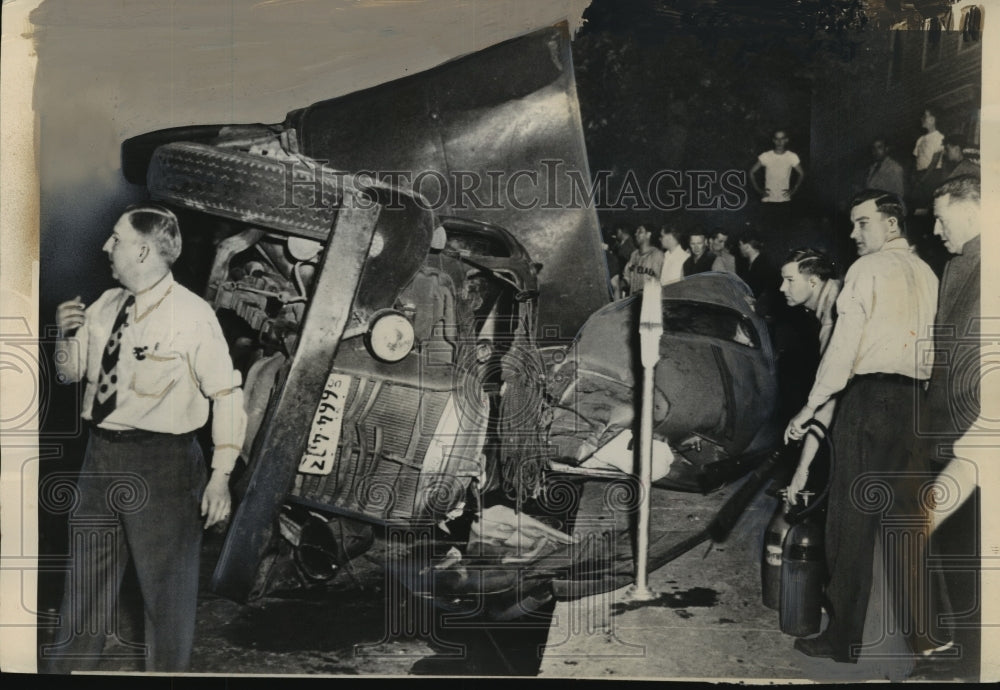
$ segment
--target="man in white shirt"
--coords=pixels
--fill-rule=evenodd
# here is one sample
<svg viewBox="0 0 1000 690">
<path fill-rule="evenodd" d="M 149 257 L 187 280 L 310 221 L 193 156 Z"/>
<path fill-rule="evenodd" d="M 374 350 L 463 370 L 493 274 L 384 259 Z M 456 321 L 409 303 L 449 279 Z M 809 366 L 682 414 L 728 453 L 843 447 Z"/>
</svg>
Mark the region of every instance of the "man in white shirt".
<svg viewBox="0 0 1000 690">
<path fill-rule="evenodd" d="M 921 504 L 919 487 L 930 476 L 928 464 L 909 452 L 915 435 L 914 413 L 933 364 L 932 346 L 926 341 L 936 312 L 938 281 L 932 270 L 910 248 L 904 236 L 904 208 L 898 196 L 877 190 L 865 190 L 852 200 L 851 217 L 859 258 L 849 269 L 836 304 L 838 318 L 805 406 L 788 424 L 785 439 L 802 439 L 806 422 L 834 396 L 839 396 L 832 432 L 836 461 L 830 484 L 825 546 L 830 580 L 826 591 L 831 623 L 819 637 L 797 640 L 794 648 L 808 655 L 856 663 L 860 650 L 869 598 L 876 535 L 881 531 L 891 572 L 906 574 L 893 580 L 899 627 L 910 632 L 910 647 L 916 655 L 933 650 L 942 643 L 933 628 L 935 621 L 921 598 L 910 599 L 906 592 L 924 591 L 915 579 L 925 575 L 921 551 L 907 552 L 899 535 L 885 537 L 894 525 L 926 522 L 926 507 Z"/>
<path fill-rule="evenodd" d="M 922 217 L 929 216 L 933 190 L 941 179 L 941 160 L 944 154 L 944 134 L 936 129 L 936 111 L 926 107 L 921 116 L 921 127 L 927 131 L 917 139 L 913 152 L 915 163 L 915 169 L 910 200 L 914 215 Z M 925 227 L 927 223 L 921 223 L 921 228 L 915 232 L 915 237 L 921 238 L 930 231 L 930 227 Z"/>
<path fill-rule="evenodd" d="M 919 179 L 926 171 L 936 168 L 943 152 L 944 134 L 936 129 L 936 111 L 926 107 L 921 116 L 921 127 L 927 131 L 917 139 L 913 152 L 915 159 L 915 168 Z"/>
<path fill-rule="evenodd" d="M 683 279 L 684 275 L 683 271 L 684 263 L 691 255 L 689 251 L 682 246 L 682 233 L 674 227 L 663 225 L 660 230 L 660 243 L 664 250 L 664 258 L 660 277 L 661 285 L 665 285 Z"/>
<path fill-rule="evenodd" d="M 58 305 L 56 319 L 60 334 L 54 358 L 59 381 L 85 381 L 82 415 L 91 432 L 77 487 L 78 501 L 70 517 L 71 543 L 78 545 L 71 555 L 56 642 L 41 651 L 50 673 L 95 669 L 108 633 L 117 634 L 116 602 L 119 586 L 129 558 L 134 563 L 144 604 L 146 671 L 174 672 L 187 670 L 193 644 L 202 530 L 228 518 L 231 506 L 228 479 L 240 451 L 246 427 L 240 375 L 232 366 L 228 346 L 211 305 L 174 281 L 170 268 L 182 251 L 178 220 L 170 210 L 153 203 L 126 209 L 103 248 L 109 257 L 111 274 L 122 286 L 107 291 L 87 308 L 78 297 Z M 212 473 L 206 484 L 206 468 L 195 432 L 205 425 L 212 411 Z"/>
<path fill-rule="evenodd" d="M 798 155 L 787 149 L 789 138 L 785 131 L 779 129 L 774 132 L 772 140 L 774 149 L 761 153 L 749 172 L 751 182 L 765 204 L 790 202 L 804 180 L 804 172 Z M 756 174 L 763 168 L 765 183 L 763 188 L 759 185 Z M 793 171 L 797 174 L 794 186 L 792 186 L 791 175 Z"/>
</svg>

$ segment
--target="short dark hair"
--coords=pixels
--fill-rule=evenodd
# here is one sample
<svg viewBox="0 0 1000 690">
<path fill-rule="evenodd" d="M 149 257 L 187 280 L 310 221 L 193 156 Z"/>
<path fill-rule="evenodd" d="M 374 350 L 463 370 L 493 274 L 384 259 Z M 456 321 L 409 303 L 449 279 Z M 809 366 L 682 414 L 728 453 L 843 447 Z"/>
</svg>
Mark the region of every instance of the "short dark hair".
<svg viewBox="0 0 1000 690">
<path fill-rule="evenodd" d="M 716 239 L 720 234 L 728 239 L 730 237 L 731 233 L 722 228 L 718 227 L 711 232 L 710 237 L 712 239 Z"/>
<path fill-rule="evenodd" d="M 628 224 L 620 223 L 615 226 L 614 234 L 616 234 L 620 230 L 630 237 L 634 237 L 635 230 L 632 226 Z"/>
<path fill-rule="evenodd" d="M 779 132 L 780 133 L 784 134 L 787 138 L 791 139 L 787 129 L 782 127 L 778 127 L 773 129 L 771 134 L 772 138 L 777 136 Z"/>
<path fill-rule="evenodd" d="M 164 259 L 168 266 L 172 265 L 180 255 L 182 250 L 182 241 L 177 216 L 168 208 L 156 203 L 142 203 L 129 206 L 122 215 L 127 216 L 132 227 L 141 235 L 150 239 L 160 256 Z"/>
<path fill-rule="evenodd" d="M 979 179 L 971 175 L 963 175 L 948 180 L 939 186 L 934 190 L 933 197 L 935 199 L 948 195 L 954 201 L 972 201 L 979 203 L 981 199 L 981 183 Z"/>
<path fill-rule="evenodd" d="M 765 244 L 761 237 L 755 232 L 751 231 L 746 233 L 739 237 L 738 242 L 742 244 L 749 244 L 755 249 L 759 251 L 763 250 Z"/>
<path fill-rule="evenodd" d="M 796 263 L 800 273 L 814 276 L 824 281 L 831 279 L 836 275 L 836 268 L 831 258 L 825 252 L 810 248 L 802 248 L 791 251 L 783 264 Z"/>
<path fill-rule="evenodd" d="M 851 200 L 850 207 L 855 207 L 869 201 L 874 201 L 877 209 L 884 216 L 896 219 L 901 233 L 905 235 L 905 218 L 906 212 L 904 203 L 898 195 L 884 190 L 868 188 L 854 195 Z"/>
<path fill-rule="evenodd" d="M 950 134 L 944 137 L 943 142 L 943 146 L 956 146 L 964 149 L 966 144 L 965 137 L 961 134 Z"/>
<path fill-rule="evenodd" d="M 683 243 L 684 239 L 684 233 L 680 229 L 673 225 L 668 224 L 660 225 L 659 234 L 672 234 L 679 243 Z"/>
<path fill-rule="evenodd" d="M 886 137 L 882 135 L 878 135 L 873 138 L 870 145 L 881 142 L 887 149 L 889 149 L 889 145 L 888 141 Z"/>
</svg>

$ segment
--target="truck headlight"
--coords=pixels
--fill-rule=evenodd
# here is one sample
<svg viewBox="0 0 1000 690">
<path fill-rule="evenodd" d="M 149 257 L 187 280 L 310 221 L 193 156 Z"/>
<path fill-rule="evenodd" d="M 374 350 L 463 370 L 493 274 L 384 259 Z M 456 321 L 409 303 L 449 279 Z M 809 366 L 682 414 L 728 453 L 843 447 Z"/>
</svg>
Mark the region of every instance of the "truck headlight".
<svg viewBox="0 0 1000 690">
<path fill-rule="evenodd" d="M 375 315 L 371 322 L 365 338 L 367 348 L 374 357 L 382 361 L 392 363 L 400 361 L 414 348 L 414 331 L 411 322 L 403 315 L 394 311 L 385 311 Z"/>
</svg>

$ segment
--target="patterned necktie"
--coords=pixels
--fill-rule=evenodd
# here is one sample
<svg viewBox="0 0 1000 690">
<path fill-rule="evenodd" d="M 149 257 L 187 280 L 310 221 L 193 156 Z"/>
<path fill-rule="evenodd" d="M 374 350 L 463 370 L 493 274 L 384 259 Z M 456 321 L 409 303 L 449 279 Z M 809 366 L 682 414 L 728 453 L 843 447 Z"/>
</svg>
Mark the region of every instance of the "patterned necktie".
<svg viewBox="0 0 1000 690">
<path fill-rule="evenodd" d="M 98 387 L 92 409 L 92 422 L 97 425 L 102 421 L 115 409 L 118 377 L 116 371 L 124 330 L 128 325 L 128 311 L 135 301 L 134 296 L 129 295 L 118 313 L 106 346 L 102 354 L 101 367 L 98 383 Z"/>
</svg>

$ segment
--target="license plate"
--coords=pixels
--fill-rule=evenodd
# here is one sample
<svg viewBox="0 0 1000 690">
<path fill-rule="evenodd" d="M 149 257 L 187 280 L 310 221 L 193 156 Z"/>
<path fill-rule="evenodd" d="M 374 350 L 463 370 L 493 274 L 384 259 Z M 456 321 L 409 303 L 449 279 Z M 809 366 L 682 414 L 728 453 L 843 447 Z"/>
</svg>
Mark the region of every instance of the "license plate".
<svg viewBox="0 0 1000 690">
<path fill-rule="evenodd" d="M 314 416 L 307 442 L 307 448 L 300 461 L 298 472 L 317 475 L 328 475 L 332 471 L 336 458 L 341 431 L 344 410 L 351 379 L 348 375 L 331 373 L 326 382 L 322 396 Z"/>
</svg>

